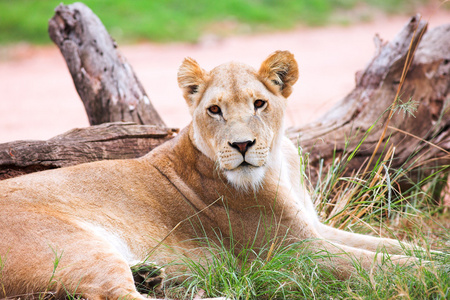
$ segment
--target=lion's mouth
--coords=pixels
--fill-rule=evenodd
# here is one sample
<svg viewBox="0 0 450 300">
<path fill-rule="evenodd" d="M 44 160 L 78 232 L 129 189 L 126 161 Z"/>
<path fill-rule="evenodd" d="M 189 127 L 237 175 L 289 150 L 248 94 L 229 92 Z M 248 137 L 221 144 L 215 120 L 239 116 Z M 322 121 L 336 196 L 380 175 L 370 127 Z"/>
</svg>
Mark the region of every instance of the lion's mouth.
<svg viewBox="0 0 450 300">
<path fill-rule="evenodd" d="M 244 160 L 239 166 L 240 167 L 245 167 L 254 166 L 250 164 Z"/>
<path fill-rule="evenodd" d="M 256 166 L 244 160 L 238 167 L 239 168 L 250 169 L 254 169 L 259 167 L 260 166 Z"/>
</svg>

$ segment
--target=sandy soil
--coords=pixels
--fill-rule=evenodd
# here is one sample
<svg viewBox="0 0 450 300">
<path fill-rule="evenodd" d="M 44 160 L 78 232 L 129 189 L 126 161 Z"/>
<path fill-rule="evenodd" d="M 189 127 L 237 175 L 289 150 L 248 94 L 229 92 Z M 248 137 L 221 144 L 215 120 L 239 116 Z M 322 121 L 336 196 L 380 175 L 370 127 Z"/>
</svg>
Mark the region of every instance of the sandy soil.
<svg viewBox="0 0 450 300">
<path fill-rule="evenodd" d="M 147 91 L 150 98 L 168 126 L 175 127 L 183 127 L 188 124 L 190 117 L 176 82 L 177 69 L 183 58 L 187 56 L 195 58 L 203 68 L 210 69 L 223 62 L 234 60 L 245 62 L 257 68 L 267 55 L 278 49 L 285 49 L 294 53 L 299 64 L 301 76 L 290 99 L 288 118 L 288 125 L 300 125 L 311 121 L 328 109 L 352 89 L 354 82 L 354 75 L 357 70 L 362 69 L 372 56 L 374 51 L 373 36 L 377 33 L 385 40 L 392 39 L 408 20 L 408 17 L 378 17 L 375 21 L 348 27 L 300 28 L 293 31 L 252 36 L 242 36 L 223 39 L 208 39 L 198 44 L 166 44 L 162 45 L 147 43 L 119 48 L 127 57 Z M 57 48 L 52 46 L 38 48 L 23 46 L 18 46 L 8 52 L 9 59 L 0 61 L 0 143 L 22 139 L 47 139 L 73 128 L 89 126 L 82 103 L 79 99 L 64 61 Z M 429 20 L 431 27 L 450 22 L 450 11 L 428 11 L 422 12 L 424 20 Z"/>
</svg>

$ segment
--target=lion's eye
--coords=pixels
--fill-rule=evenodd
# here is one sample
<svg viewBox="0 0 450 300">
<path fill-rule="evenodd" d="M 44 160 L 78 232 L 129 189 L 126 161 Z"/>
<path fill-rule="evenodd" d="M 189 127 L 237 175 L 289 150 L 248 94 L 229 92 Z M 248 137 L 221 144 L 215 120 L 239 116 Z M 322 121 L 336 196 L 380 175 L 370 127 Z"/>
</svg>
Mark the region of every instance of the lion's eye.
<svg viewBox="0 0 450 300">
<path fill-rule="evenodd" d="M 208 110 L 210 113 L 215 114 L 220 114 L 221 112 L 221 110 L 219 106 L 215 105 L 214 105 L 210 107 L 209 106 Z"/>
<path fill-rule="evenodd" d="M 255 101 L 254 104 L 255 109 L 258 109 L 263 107 L 266 103 L 266 101 L 259 99 Z"/>
</svg>

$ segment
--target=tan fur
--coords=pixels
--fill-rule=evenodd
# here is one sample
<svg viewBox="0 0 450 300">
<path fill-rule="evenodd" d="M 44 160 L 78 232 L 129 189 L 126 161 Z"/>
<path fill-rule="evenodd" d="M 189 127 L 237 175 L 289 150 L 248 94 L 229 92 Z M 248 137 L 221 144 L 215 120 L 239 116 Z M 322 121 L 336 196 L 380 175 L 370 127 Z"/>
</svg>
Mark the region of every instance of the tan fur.
<svg viewBox="0 0 450 300">
<path fill-rule="evenodd" d="M 2 264 L 0 274 L 0 297 L 13 296 L 45 291 L 79 293 L 90 299 L 143 298 L 136 292 L 129 266 L 147 259 L 161 265 L 175 259 L 181 254 L 197 259 L 202 253 L 195 239 L 206 235 L 214 241 L 221 235 L 225 244 L 230 242 L 230 223 L 234 242 L 239 246 L 245 245 L 256 237 L 256 248 L 264 243 L 264 230 L 257 230 L 263 226 L 272 237 L 286 235 L 289 242 L 312 238 L 312 249 L 328 251 L 332 254 L 347 252 L 349 256 L 360 260 L 364 268 L 368 269 L 382 260 L 374 252 L 382 245 L 392 252 L 402 252 L 398 241 L 353 234 L 330 228 L 320 223 L 310 198 L 304 187 L 300 185 L 299 158 L 293 145 L 284 135 L 283 116 L 288 96 L 298 76 L 297 64 L 291 53 L 278 51 L 263 62 L 259 71 L 239 63 L 227 63 L 207 72 L 201 69 L 193 59 L 186 59 L 180 68 L 178 80 L 193 117 L 193 122 L 177 136 L 140 159 L 97 162 L 33 174 L 0 182 L 0 255 Z M 323 263 L 332 267 L 342 277 L 348 276 L 354 269 L 349 257 L 340 255 Z M 221 108 L 221 114 L 211 113 L 208 109 L 215 104 Z M 255 108 L 254 102 L 259 99 L 267 102 L 262 108 Z M 247 141 L 249 146 L 245 156 L 238 151 Z M 405 263 L 408 258 L 401 256 L 391 256 L 400 263 Z M 56 256 L 60 258 L 50 285 Z M 168 272 L 176 271 L 168 267 Z"/>
</svg>

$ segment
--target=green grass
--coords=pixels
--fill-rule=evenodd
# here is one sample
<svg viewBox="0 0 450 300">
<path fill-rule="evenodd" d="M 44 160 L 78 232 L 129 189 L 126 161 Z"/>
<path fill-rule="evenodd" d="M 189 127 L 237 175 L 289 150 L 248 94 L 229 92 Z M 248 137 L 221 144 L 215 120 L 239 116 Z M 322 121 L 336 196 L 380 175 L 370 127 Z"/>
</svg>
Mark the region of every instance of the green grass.
<svg viewBox="0 0 450 300">
<path fill-rule="evenodd" d="M 196 41 L 204 33 L 224 34 L 253 32 L 255 31 L 291 28 L 297 24 L 316 25 L 328 24 L 336 11 L 349 10 L 362 5 L 380 9 L 386 12 L 409 12 L 419 5 L 428 2 L 424 0 L 263 0 L 234 0 L 218 1 L 200 0 L 194 1 L 172 0 L 117 0 L 113 1 L 99 0 L 85 0 L 84 2 L 98 15 L 113 37 L 121 42 L 134 42 L 145 39 L 159 42 L 178 41 Z M 0 0 L 0 44 L 8 44 L 22 42 L 41 44 L 50 43 L 47 32 L 47 22 L 53 15 L 54 8 L 62 1 L 58 0 Z M 65 1 L 64 4 L 69 4 L 74 1 Z"/>
<path fill-rule="evenodd" d="M 450 260 L 449 247 L 443 249 L 448 254 L 434 255 L 423 253 L 419 255 L 423 260 L 411 266 L 398 266 L 388 260 L 384 263 L 383 268 L 367 271 L 362 269 L 357 261 L 353 261 L 358 271 L 349 280 L 340 280 L 335 277 L 331 269 L 324 267 L 329 257 L 328 253 L 313 253 L 307 250 L 308 241 L 272 248 L 273 241 L 267 241 L 267 245 L 260 249 L 249 247 L 243 249 L 236 255 L 234 249 L 222 244 L 207 243 L 212 258 L 208 260 L 198 261 L 185 258 L 182 263 L 187 270 L 182 275 L 185 279 L 181 285 L 173 285 L 165 288 L 163 295 L 171 299 L 191 299 L 196 295 L 203 292 L 209 297 L 227 297 L 231 299 L 395 299 L 447 299 L 450 295 Z M 427 247 L 422 231 L 412 232 L 410 238 L 417 241 L 414 234 L 421 238 L 421 244 Z M 151 293 L 151 296 L 163 297 L 161 293 Z M 444 238 L 450 239 L 448 228 Z"/>
</svg>

